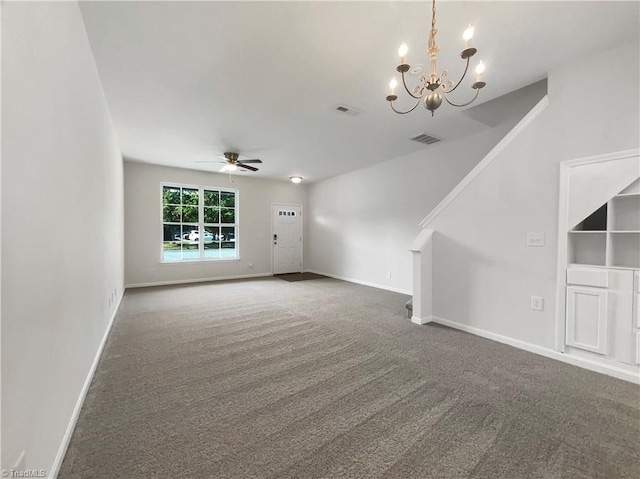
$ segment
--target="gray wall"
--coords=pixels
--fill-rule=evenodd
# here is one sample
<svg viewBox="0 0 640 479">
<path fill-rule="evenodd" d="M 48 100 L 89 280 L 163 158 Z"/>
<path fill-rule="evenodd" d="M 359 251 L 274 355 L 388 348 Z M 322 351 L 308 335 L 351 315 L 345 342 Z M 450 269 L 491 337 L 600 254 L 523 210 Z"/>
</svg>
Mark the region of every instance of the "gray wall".
<svg viewBox="0 0 640 479">
<path fill-rule="evenodd" d="M 496 126 L 475 135 L 455 141 L 445 141 L 428 147 L 420 151 L 310 185 L 308 225 L 310 234 L 305 256 L 307 269 L 362 283 L 411 294 L 411 257 L 408 249 L 419 230 L 418 224 L 458 183 L 546 93 L 546 82 L 542 81 L 472 109 L 475 115 L 486 116 L 490 115 Z"/>
<path fill-rule="evenodd" d="M 434 315 L 452 321 L 549 349 L 555 349 L 557 253 L 559 196 L 559 162 L 634 148 L 640 145 L 639 96 L 639 40 L 637 36 L 624 44 L 578 59 L 549 73 L 549 107 L 510 145 L 427 227 L 434 230 Z M 615 80 L 615 86 L 606 96 L 595 93 L 590 82 L 583 81 L 592 74 L 594 65 Z M 526 248 L 526 232 L 545 232 L 546 247 Z M 530 298 L 534 294 L 545 299 L 544 312 L 530 310 Z"/>
<path fill-rule="evenodd" d="M 138 162 L 125 161 L 125 244 L 126 284 L 132 286 L 266 274 L 271 274 L 271 203 L 306 204 L 305 186 L 301 184 L 295 185 L 289 182 L 251 178 L 249 173 L 231 175 L 232 184 L 229 175 L 152 165 Z M 161 263 L 162 225 L 160 186 L 162 182 L 203 186 L 235 188 L 239 191 L 239 220 L 240 260 L 212 261 L 181 263 Z"/>
<path fill-rule="evenodd" d="M 123 189 L 122 162 L 107 107 L 78 6 L 75 2 L 9 2 L 2 5 L 2 404 L 2 469 L 12 468 L 22 451 L 26 451 L 26 468 L 51 470 L 84 384 L 123 289 Z"/>
</svg>

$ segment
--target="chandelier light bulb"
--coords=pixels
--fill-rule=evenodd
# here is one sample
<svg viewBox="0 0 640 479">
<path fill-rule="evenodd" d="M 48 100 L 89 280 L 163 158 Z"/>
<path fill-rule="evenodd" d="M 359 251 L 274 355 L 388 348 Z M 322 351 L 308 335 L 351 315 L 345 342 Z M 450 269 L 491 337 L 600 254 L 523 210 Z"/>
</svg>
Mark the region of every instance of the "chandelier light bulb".
<svg viewBox="0 0 640 479">
<path fill-rule="evenodd" d="M 476 67 L 475 69 L 476 77 L 476 83 L 478 82 L 482 82 L 482 74 L 485 70 L 485 65 L 481 60 Z"/>
<path fill-rule="evenodd" d="M 395 93 L 395 88 L 396 88 L 398 83 L 395 77 L 393 77 L 390 82 L 389 85 L 390 91 L 390 95 L 394 95 Z"/>
<path fill-rule="evenodd" d="M 406 64 L 406 56 L 408 52 L 408 48 L 407 44 L 403 41 L 400 46 L 398 50 L 398 53 L 401 58 L 401 64 Z"/>
<path fill-rule="evenodd" d="M 467 28 L 465 30 L 463 34 L 463 39 L 467 42 L 468 42 L 472 39 L 474 32 L 474 26 L 471 24 L 469 24 Z"/>
</svg>

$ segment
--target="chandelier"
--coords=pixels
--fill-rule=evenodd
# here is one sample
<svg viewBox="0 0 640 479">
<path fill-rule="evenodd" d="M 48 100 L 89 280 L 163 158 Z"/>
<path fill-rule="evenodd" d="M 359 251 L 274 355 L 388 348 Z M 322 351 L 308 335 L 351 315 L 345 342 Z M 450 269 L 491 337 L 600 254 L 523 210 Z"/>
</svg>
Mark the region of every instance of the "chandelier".
<svg viewBox="0 0 640 479">
<path fill-rule="evenodd" d="M 478 96 L 479 92 L 486 84 L 482 79 L 485 66 L 481 60 L 475 68 L 476 80 L 470 87 L 475 90 L 475 94 L 471 100 L 462 104 L 456 104 L 449 99 L 448 95 L 457 88 L 465 77 L 468 70 L 471 57 L 478 51 L 470 45 L 470 41 L 473 36 L 474 30 L 473 25 L 469 25 L 462 35 L 465 42 L 465 47 L 460 56 L 466 63 L 465 69 L 459 81 L 455 84 L 449 80 L 445 80 L 448 73 L 445 69 L 438 75 L 436 63 L 439 47 L 436 42 L 436 17 L 435 0 L 432 1 L 432 18 L 427 53 L 430 58 L 430 72 L 428 76 L 423 75 L 419 76 L 420 83 L 410 90 L 406 82 L 405 73 L 412 68 L 405 59 L 409 49 L 404 41 L 398 51 L 400 58 L 400 63 L 396 69 L 402 75 L 402 82 L 406 91 L 416 101 L 412 108 L 405 111 L 398 110 L 394 106 L 394 101 L 398 98 L 395 92 L 398 82 L 394 76 L 389 84 L 390 93 L 386 98 L 394 112 L 401 114 L 406 114 L 412 111 L 422 102 L 425 108 L 433 113 L 440 107 L 443 97 L 451 105 L 457 107 L 464 107 L 474 102 Z"/>
</svg>

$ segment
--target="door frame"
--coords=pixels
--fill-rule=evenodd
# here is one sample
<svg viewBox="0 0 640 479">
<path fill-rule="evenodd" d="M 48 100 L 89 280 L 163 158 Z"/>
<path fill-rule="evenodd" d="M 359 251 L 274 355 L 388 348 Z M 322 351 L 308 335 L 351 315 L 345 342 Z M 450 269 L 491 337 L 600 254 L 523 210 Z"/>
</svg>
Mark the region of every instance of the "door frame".
<svg viewBox="0 0 640 479">
<path fill-rule="evenodd" d="M 564 353 L 566 349 L 566 329 L 567 319 L 566 315 L 567 295 L 566 297 L 568 256 L 567 250 L 568 246 L 569 214 L 570 173 L 572 168 L 594 163 L 612 161 L 639 156 L 640 150 L 637 148 L 577 159 L 561 161 L 559 176 L 559 201 L 558 234 L 556 305 L 556 331 L 555 340 L 556 351 Z"/>
<path fill-rule="evenodd" d="M 274 207 L 300 207 L 300 216 L 301 220 L 300 225 L 300 234 L 301 238 L 300 251 L 301 255 L 300 260 L 301 267 L 300 268 L 300 272 L 304 272 L 304 209 L 303 205 L 291 203 L 272 202 L 270 212 L 270 234 L 269 238 L 270 246 L 270 252 L 271 272 L 273 276 L 275 272 L 274 254 L 275 250 L 273 241 L 274 229 Z"/>
</svg>

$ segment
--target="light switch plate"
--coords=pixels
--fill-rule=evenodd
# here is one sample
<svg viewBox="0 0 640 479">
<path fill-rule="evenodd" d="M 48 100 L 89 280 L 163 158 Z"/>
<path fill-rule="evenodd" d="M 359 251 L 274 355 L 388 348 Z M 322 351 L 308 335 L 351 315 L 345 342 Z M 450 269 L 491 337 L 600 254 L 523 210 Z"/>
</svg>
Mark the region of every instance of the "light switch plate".
<svg viewBox="0 0 640 479">
<path fill-rule="evenodd" d="M 544 232 L 528 232 L 527 235 L 527 243 L 526 243 L 528 247 L 543 247 L 545 244 L 545 236 Z"/>
<path fill-rule="evenodd" d="M 544 307 L 544 300 L 542 297 L 536 296 L 531 296 L 531 306 L 530 306 L 532 310 L 541 311 L 543 311 Z"/>
</svg>

